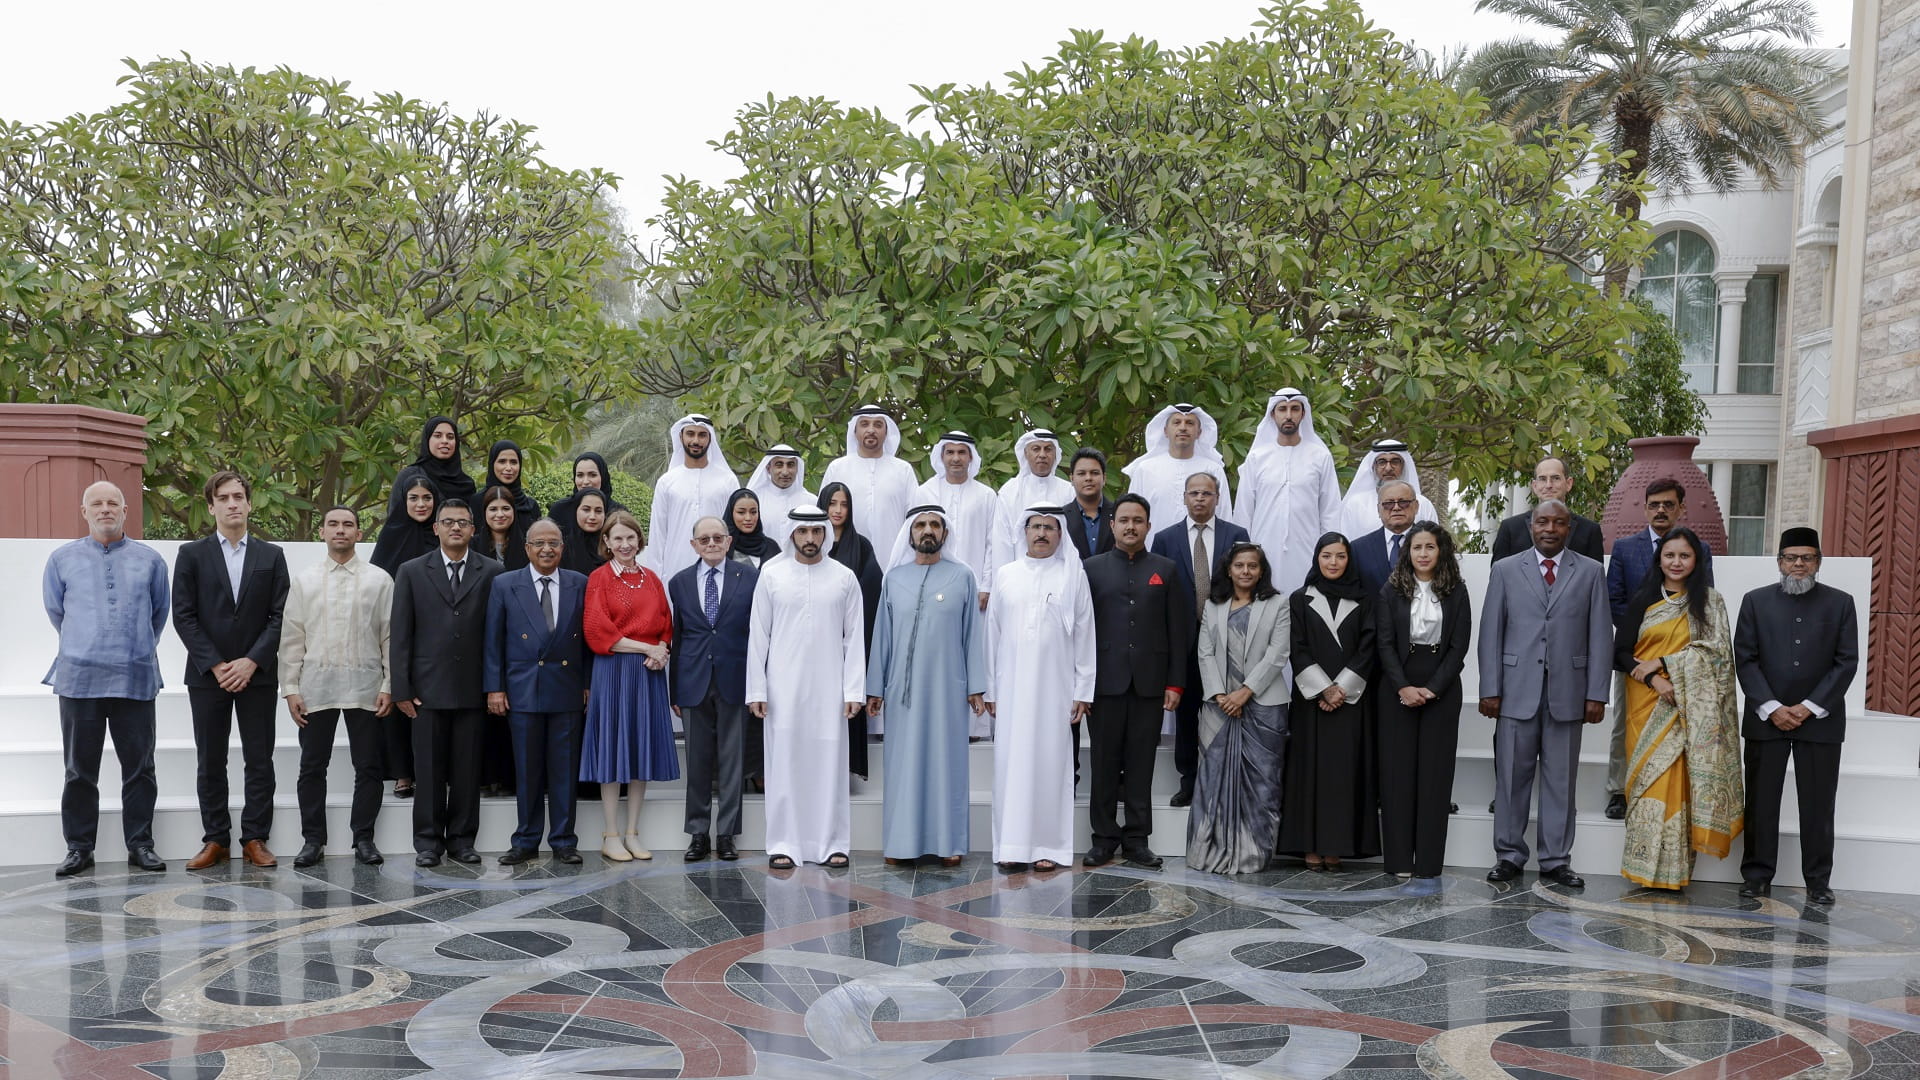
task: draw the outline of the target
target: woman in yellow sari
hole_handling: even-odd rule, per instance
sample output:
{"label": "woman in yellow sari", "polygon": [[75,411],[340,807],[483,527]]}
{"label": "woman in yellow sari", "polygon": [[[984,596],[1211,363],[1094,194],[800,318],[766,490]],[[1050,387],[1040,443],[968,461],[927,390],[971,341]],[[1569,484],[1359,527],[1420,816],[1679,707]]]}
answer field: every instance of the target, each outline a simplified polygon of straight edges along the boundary
{"label": "woman in yellow sari", "polygon": [[1628,751],[1626,831],[1621,874],[1644,887],[1677,890],[1689,883],[1697,852],[1724,858],[1741,829],[1744,803],[1731,632],[1723,598],[1711,586],[1702,541],[1690,530],[1678,527],[1666,534],[1657,547],[1655,565],[1628,604],[1625,617],[1616,629],[1615,667],[1627,674],[1626,742]]}

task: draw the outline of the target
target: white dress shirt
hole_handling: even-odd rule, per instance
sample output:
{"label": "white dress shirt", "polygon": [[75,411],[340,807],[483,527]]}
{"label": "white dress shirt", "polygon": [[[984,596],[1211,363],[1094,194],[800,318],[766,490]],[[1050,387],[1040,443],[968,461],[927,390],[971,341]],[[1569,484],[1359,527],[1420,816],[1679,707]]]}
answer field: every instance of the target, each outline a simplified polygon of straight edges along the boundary
{"label": "white dress shirt", "polygon": [[251,536],[244,533],[238,541],[229,543],[224,537],[220,537],[219,543],[225,562],[232,597],[237,604],[242,581],[246,551]]}
{"label": "white dress shirt", "polygon": [[1416,581],[1416,591],[1410,602],[1409,640],[1411,644],[1423,646],[1437,646],[1441,640],[1443,616],[1440,602],[1430,581]]}
{"label": "white dress shirt", "polygon": [[[1218,516],[1203,524],[1195,521],[1189,516],[1185,519],[1186,523],[1187,551],[1190,559],[1196,538],[1200,541],[1206,560],[1206,567],[1210,577],[1215,555],[1217,551],[1216,545],[1218,533]],[[1195,570],[1201,569],[1196,565]]]}
{"label": "white dress shirt", "polygon": [[552,582],[555,616],[556,620],[562,605],[562,590],[563,584],[557,569],[551,574],[543,574],[530,564],[527,569],[534,583],[534,595],[537,604],[541,599],[542,581],[547,580]]}

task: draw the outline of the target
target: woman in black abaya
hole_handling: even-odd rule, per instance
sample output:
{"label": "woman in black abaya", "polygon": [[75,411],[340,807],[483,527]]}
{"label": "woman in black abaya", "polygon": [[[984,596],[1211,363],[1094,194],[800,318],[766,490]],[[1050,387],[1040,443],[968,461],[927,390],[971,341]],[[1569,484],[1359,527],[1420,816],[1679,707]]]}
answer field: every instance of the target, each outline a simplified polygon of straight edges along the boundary
{"label": "woman in black abaya", "polygon": [[[871,544],[854,526],[850,491],[844,483],[834,482],[824,486],[818,495],[818,506],[828,513],[833,536],[829,556],[852,571],[859,582],[863,598],[865,647],[870,662],[873,629],[880,595],[883,574]],[[850,771],[864,779],[869,775],[868,752],[869,719],[864,707],[849,720]]]}

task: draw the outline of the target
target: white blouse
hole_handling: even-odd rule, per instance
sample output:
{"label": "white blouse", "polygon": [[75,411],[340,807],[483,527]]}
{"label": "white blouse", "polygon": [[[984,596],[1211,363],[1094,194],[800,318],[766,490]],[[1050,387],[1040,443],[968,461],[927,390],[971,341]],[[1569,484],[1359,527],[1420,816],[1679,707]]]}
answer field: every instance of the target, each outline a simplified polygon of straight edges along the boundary
{"label": "white blouse", "polygon": [[1416,581],[1416,591],[1410,602],[1409,636],[1411,645],[1436,646],[1440,644],[1442,632],[1442,608],[1430,581]]}

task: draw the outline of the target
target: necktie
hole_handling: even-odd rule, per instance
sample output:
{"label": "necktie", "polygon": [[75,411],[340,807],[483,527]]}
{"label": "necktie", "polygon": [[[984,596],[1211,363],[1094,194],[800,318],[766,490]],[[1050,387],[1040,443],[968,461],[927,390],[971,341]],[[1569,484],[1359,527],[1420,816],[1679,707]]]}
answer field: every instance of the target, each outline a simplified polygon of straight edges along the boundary
{"label": "necktie", "polygon": [[542,592],[541,603],[548,631],[552,632],[555,628],[557,623],[557,615],[553,590],[553,579],[549,577],[541,577],[540,582]]}
{"label": "necktie", "polygon": [[448,563],[449,568],[451,585],[456,591],[460,585],[464,560]]}
{"label": "necktie", "polygon": [[1544,578],[1545,582],[1548,586],[1552,586],[1555,582],[1556,578],[1555,571],[1555,560],[1550,558],[1542,560],[1542,565],[1544,569]]}
{"label": "necktie", "polygon": [[717,626],[717,621],[719,604],[717,580],[718,568],[710,568],[707,573],[704,594],[704,613],[710,624]]}
{"label": "necktie", "polygon": [[1196,527],[1192,555],[1197,610],[1203,612],[1210,593],[1210,565],[1204,539],[1206,526],[1200,525]]}
{"label": "necktie", "polygon": [[1389,568],[1397,566],[1400,549],[1403,538],[1402,534],[1396,534],[1390,537]]}

